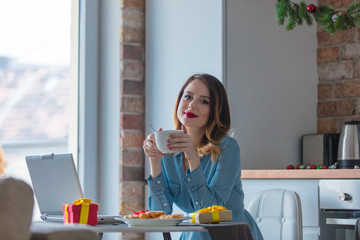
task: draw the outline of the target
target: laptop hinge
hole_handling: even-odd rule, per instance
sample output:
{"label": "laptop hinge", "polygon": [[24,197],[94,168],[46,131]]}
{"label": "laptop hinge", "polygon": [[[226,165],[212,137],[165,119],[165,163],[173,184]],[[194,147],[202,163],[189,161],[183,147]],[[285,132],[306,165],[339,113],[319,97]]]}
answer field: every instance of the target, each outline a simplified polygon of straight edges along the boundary
{"label": "laptop hinge", "polygon": [[53,153],[49,154],[47,154],[41,155],[41,159],[53,159],[55,154]]}

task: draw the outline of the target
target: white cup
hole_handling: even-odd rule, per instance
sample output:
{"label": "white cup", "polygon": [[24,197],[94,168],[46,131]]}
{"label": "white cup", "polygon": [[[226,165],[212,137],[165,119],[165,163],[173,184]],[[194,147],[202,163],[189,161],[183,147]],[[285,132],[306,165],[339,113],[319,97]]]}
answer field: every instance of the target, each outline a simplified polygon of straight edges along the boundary
{"label": "white cup", "polygon": [[169,139],[169,135],[173,133],[176,133],[183,132],[183,130],[162,130],[164,131],[159,131],[155,132],[155,138],[156,144],[159,150],[163,153],[176,153],[176,151],[172,151],[168,149],[167,144],[167,140]]}

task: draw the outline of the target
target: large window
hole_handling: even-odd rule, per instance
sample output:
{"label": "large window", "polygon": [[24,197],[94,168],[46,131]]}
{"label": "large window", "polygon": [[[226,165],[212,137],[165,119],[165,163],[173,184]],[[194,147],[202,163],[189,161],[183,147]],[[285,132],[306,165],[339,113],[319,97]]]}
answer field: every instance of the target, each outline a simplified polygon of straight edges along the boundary
{"label": "large window", "polygon": [[[84,195],[100,204],[99,214],[117,214],[119,206],[119,170],[117,166],[119,162],[120,128],[120,2],[116,0],[99,1],[95,0],[16,0],[10,1],[0,0],[0,140],[8,165],[5,169],[5,174],[23,179],[31,184],[25,161],[25,155],[58,152],[71,152],[75,158]],[[35,209],[34,215],[39,214]]]}
{"label": "large window", "polygon": [[[72,96],[70,105],[70,92],[74,94],[70,86],[74,86],[73,82],[78,80],[71,78],[71,33],[72,19],[77,19],[72,16],[71,10],[74,5],[71,0],[14,0],[10,1],[0,0],[0,141],[7,164],[5,171],[6,175],[20,178],[31,184],[25,160],[25,155],[69,151],[69,138],[77,135],[76,128],[71,128],[71,119],[75,118],[70,114],[75,112],[70,106],[77,105],[76,97]],[[35,215],[39,214],[34,210]]]}

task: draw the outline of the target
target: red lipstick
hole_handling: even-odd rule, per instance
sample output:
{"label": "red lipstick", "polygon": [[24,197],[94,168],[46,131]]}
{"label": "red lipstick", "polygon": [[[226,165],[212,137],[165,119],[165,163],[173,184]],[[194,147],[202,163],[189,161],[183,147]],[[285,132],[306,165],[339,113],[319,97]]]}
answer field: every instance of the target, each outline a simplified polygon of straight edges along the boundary
{"label": "red lipstick", "polygon": [[184,112],[185,116],[188,118],[194,118],[199,117],[195,114],[190,112]]}

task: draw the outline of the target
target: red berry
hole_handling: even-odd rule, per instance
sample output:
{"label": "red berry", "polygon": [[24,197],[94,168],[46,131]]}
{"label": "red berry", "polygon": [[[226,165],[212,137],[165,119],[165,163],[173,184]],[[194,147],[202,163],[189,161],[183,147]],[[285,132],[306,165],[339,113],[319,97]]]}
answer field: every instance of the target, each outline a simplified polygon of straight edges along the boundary
{"label": "red berry", "polygon": [[328,169],[328,166],[325,165],[321,168],[324,169]]}
{"label": "red berry", "polygon": [[312,164],[314,165],[311,165],[311,169],[316,169],[316,165]]}

